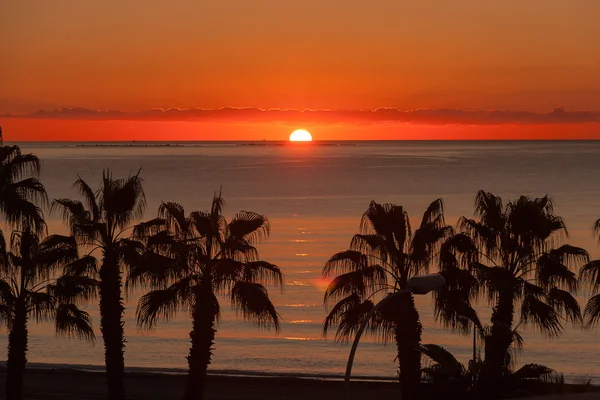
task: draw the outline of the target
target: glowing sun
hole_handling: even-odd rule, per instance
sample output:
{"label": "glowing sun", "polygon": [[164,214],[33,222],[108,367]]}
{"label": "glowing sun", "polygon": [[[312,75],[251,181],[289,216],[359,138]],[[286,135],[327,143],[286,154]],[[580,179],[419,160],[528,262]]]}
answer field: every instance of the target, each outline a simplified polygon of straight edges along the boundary
{"label": "glowing sun", "polygon": [[308,142],[312,141],[312,135],[307,131],[303,129],[298,129],[291,133],[290,138],[289,136],[289,141],[298,142]]}

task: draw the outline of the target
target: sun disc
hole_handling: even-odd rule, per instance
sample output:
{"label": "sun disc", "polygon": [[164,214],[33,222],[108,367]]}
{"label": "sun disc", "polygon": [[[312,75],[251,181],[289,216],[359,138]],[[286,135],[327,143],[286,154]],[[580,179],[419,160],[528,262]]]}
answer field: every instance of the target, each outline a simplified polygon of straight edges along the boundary
{"label": "sun disc", "polygon": [[312,141],[312,135],[307,131],[303,129],[298,129],[291,133],[290,138],[289,136],[289,141],[300,142],[308,142]]}

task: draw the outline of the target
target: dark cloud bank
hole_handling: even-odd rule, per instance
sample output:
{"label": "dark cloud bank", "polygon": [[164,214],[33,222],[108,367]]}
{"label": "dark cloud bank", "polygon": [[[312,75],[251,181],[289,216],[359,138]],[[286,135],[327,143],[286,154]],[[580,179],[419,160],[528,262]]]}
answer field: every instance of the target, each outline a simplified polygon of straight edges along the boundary
{"label": "dark cloud bank", "polygon": [[274,122],[293,123],[366,124],[399,122],[429,124],[494,125],[509,124],[562,124],[585,123],[600,123],[600,112],[580,111],[568,111],[561,107],[547,113],[499,110],[491,111],[472,111],[452,109],[430,109],[402,110],[395,108],[380,108],[372,110],[328,110],[322,109],[312,110],[241,108],[227,107],[216,109],[157,109],[135,112],[129,112],[110,110],[94,110],[82,108],[67,108],[52,110],[41,110],[28,114],[4,114],[3,118],[55,119],[62,120],[119,120],[142,121],[202,121],[225,122]]}

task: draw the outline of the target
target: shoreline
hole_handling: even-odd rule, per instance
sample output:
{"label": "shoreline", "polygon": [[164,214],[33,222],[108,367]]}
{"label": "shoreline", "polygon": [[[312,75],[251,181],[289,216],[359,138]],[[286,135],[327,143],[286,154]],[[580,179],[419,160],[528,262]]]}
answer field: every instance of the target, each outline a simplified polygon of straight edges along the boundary
{"label": "shoreline", "polygon": [[[309,380],[341,382],[345,377],[341,374],[325,374],[286,372],[272,372],[241,370],[226,369],[208,370],[207,375],[211,377],[261,378],[283,378]],[[27,362],[27,371],[54,371],[58,372],[65,371],[79,372],[97,374],[103,374],[105,371],[105,365],[81,364],[53,364],[49,363]],[[124,371],[129,374],[180,376],[187,374],[187,369],[183,368],[178,368],[126,366]],[[381,382],[392,383],[397,382],[397,378],[389,377],[358,375],[352,375],[352,381],[363,382]],[[6,361],[0,362],[0,371],[5,371]]]}

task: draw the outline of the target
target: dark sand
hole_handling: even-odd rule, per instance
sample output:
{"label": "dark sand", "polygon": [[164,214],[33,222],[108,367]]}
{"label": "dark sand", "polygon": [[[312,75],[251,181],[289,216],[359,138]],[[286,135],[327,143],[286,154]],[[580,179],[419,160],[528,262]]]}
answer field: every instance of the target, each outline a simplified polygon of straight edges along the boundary
{"label": "dark sand", "polygon": [[[210,376],[207,386],[207,399],[214,400],[220,399],[279,400],[323,400],[344,399],[344,384],[339,381],[321,381],[312,379],[290,378]],[[77,400],[94,399],[106,399],[105,379],[103,373],[77,371],[73,370],[55,370],[33,369],[27,371],[25,377],[25,399],[30,400],[53,399]],[[128,399],[134,400],[149,399],[181,399],[186,376],[145,373],[128,373],[126,380]],[[377,397],[384,399],[399,399],[397,384],[384,382],[353,382],[351,388],[351,399],[365,399]],[[5,379],[5,371],[0,369],[0,379],[3,386]],[[4,399],[4,390],[1,391],[0,399]]]}
{"label": "dark sand", "polygon": [[[206,393],[206,400],[226,400],[237,399],[260,400],[328,400],[345,399],[343,381],[334,381],[285,377],[249,377],[227,376],[209,376]],[[70,400],[107,399],[104,373],[82,371],[67,369],[29,369],[25,376],[25,400],[59,399]],[[129,400],[181,399],[186,376],[139,372],[126,374],[126,384]],[[359,382],[351,382],[350,399],[354,400],[377,399],[401,399],[397,382]],[[539,398],[545,400],[600,400],[600,387],[590,387],[592,393],[544,396]],[[441,391],[428,398],[458,400],[461,398],[447,391]],[[0,368],[0,380],[5,383],[5,370]],[[567,385],[567,392],[575,391],[573,385]],[[0,399],[5,399],[3,389],[0,393]]]}

